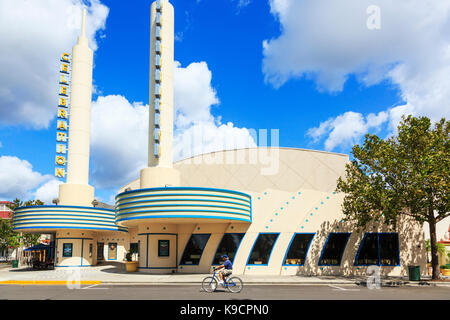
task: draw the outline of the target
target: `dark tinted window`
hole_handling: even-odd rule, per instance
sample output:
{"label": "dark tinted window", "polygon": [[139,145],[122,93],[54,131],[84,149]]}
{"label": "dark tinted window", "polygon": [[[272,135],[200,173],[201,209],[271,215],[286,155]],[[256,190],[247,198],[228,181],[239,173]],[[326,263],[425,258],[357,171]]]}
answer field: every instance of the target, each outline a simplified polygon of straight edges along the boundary
{"label": "dark tinted window", "polygon": [[350,236],[350,233],[330,233],[326,245],[322,251],[322,255],[319,261],[319,265],[334,265],[339,266],[341,263],[342,256],[344,252],[347,242]]}
{"label": "dark tinted window", "polygon": [[366,233],[360,246],[359,252],[358,256],[356,260],[356,265],[379,265],[379,254],[378,237],[378,233]]}
{"label": "dark tinted window", "polygon": [[259,234],[259,235],[255,243],[251,253],[247,264],[267,264],[274,245],[276,241],[279,234]]}
{"label": "dark tinted window", "polygon": [[400,265],[399,256],[399,241],[397,233],[385,233],[383,234],[379,234],[380,253],[380,257],[381,265],[389,266],[392,265]]}
{"label": "dark tinted window", "polygon": [[201,256],[211,234],[193,234],[189,240],[185,248],[180,264],[193,265],[198,265],[200,261]]}
{"label": "dark tinted window", "polygon": [[398,233],[366,233],[360,246],[358,254],[355,260],[355,265],[376,265],[391,266],[399,264],[399,248]]}
{"label": "dark tinted window", "polygon": [[305,261],[310,244],[315,234],[296,234],[288,250],[284,263],[287,265],[304,265]]}
{"label": "dark tinted window", "polygon": [[241,241],[245,234],[241,233],[234,233],[232,234],[224,234],[223,238],[218,247],[216,254],[214,258],[213,265],[217,265],[222,264],[221,256],[225,254],[226,255],[228,256],[230,261],[233,262],[238,248]]}

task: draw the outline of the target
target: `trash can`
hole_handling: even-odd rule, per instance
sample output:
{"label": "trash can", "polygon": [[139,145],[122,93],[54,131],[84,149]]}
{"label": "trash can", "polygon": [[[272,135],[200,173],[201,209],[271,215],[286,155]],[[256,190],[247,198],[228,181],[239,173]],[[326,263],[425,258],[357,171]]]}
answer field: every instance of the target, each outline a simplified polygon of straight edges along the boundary
{"label": "trash can", "polygon": [[409,276],[409,280],[412,281],[420,281],[420,266],[408,266]]}
{"label": "trash can", "polygon": [[12,263],[12,268],[18,268],[19,261],[17,260],[13,260]]}

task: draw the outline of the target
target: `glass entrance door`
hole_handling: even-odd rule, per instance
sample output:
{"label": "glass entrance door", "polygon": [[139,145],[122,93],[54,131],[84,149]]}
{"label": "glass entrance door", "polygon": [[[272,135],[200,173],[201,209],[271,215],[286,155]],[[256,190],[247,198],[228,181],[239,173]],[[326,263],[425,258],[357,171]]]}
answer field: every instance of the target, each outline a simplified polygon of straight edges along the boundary
{"label": "glass entrance door", "polygon": [[104,243],[98,243],[97,246],[97,261],[103,261],[104,259]]}

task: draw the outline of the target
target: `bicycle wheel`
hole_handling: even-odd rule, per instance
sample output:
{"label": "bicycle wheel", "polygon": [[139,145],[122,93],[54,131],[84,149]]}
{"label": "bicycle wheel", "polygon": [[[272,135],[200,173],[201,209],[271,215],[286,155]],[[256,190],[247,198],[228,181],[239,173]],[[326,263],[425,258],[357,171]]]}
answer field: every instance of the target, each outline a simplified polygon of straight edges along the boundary
{"label": "bicycle wheel", "polygon": [[238,293],[242,290],[243,286],[243,283],[241,279],[237,277],[233,277],[227,280],[227,288],[230,292],[234,293]]}
{"label": "bicycle wheel", "polygon": [[217,280],[213,277],[207,277],[203,279],[202,284],[202,288],[207,292],[211,292],[215,291],[218,285]]}

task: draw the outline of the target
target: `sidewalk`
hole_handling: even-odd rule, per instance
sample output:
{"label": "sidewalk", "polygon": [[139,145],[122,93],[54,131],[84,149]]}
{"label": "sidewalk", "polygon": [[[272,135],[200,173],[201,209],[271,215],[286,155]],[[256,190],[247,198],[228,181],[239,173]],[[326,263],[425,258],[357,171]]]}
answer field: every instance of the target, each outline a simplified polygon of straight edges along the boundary
{"label": "sidewalk", "polygon": [[[81,281],[85,284],[99,283],[106,284],[138,284],[171,285],[179,284],[190,285],[200,285],[202,281],[208,274],[181,274],[159,275],[140,273],[127,273],[122,266],[119,267],[108,265],[85,268],[74,269],[70,268],[58,268],[55,270],[33,270],[29,268],[4,268],[0,269],[0,284],[52,284],[63,284],[67,281]],[[247,275],[238,275],[246,285],[318,285],[366,285],[366,277],[313,276],[283,276]],[[387,279],[381,279],[382,286],[402,286],[407,285],[411,286],[426,285],[445,285],[450,287],[450,282],[428,282],[430,276],[424,279],[420,282],[411,282],[406,278],[397,278],[391,277]]]}

